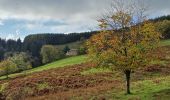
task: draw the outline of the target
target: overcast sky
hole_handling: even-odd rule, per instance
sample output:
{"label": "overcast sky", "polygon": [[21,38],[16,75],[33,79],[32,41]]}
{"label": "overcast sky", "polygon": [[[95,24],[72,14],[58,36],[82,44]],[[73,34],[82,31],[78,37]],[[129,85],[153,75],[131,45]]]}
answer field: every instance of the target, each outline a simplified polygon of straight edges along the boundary
{"label": "overcast sky", "polygon": [[[102,12],[110,6],[110,1],[112,0],[0,0],[0,37],[3,38],[14,38],[12,39],[19,38],[19,37],[23,39],[26,35],[30,34],[39,33],[62,33],[79,32],[95,30],[97,23],[96,19]],[[153,18],[158,16],[170,14],[170,0],[144,0],[146,4],[148,4],[149,5],[150,13],[149,17]],[[130,0],[124,0],[128,2]]]}

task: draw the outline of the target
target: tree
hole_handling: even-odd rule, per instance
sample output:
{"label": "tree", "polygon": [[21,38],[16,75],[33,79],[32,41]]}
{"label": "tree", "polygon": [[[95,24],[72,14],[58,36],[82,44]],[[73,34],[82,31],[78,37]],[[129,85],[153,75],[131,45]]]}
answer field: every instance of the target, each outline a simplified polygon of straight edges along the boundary
{"label": "tree", "polygon": [[102,66],[107,66],[120,71],[124,73],[126,77],[127,93],[128,94],[130,94],[130,84],[131,72],[138,68],[145,66],[149,63],[152,58],[151,52],[158,46],[161,35],[159,32],[157,32],[154,24],[147,21],[145,16],[144,15],[145,7],[138,2],[130,2],[129,4],[123,0],[113,0],[114,2],[112,3],[111,10],[107,11],[109,12],[102,16],[102,18],[98,21],[100,22],[99,26],[101,30],[99,33],[91,37],[89,41],[87,42],[88,52],[90,56],[91,59],[99,65]]}
{"label": "tree", "polygon": [[1,76],[2,75],[6,75],[7,80],[9,78],[8,75],[17,71],[18,70],[17,65],[8,59],[3,61],[0,63]]}
{"label": "tree", "polygon": [[63,52],[66,54],[70,49],[67,45],[63,48]]}
{"label": "tree", "polygon": [[31,61],[32,63],[32,59],[30,55],[26,53],[23,52],[19,53],[14,53],[9,56],[3,61],[0,63],[0,68],[1,72],[0,75],[7,75],[7,79],[9,74],[21,71],[25,71],[24,75],[25,74],[26,76],[26,72],[25,70],[32,68]]}
{"label": "tree", "polygon": [[22,45],[22,49],[26,52],[28,51],[31,52],[34,57],[38,57],[40,56],[39,54],[41,49],[43,45],[62,45],[68,43],[79,41],[83,39],[83,40],[88,39],[93,35],[91,34],[95,34],[96,32],[94,31],[92,32],[88,32],[78,33],[62,34],[49,34],[49,33],[29,35],[25,37],[24,41]]}
{"label": "tree", "polygon": [[78,54],[81,55],[86,54],[86,50],[85,46],[82,46],[78,48]]}
{"label": "tree", "polygon": [[168,20],[162,20],[164,21],[159,21],[156,23],[155,23],[158,30],[158,31],[162,33],[164,39],[169,39],[170,37],[170,26],[169,28],[170,24],[170,21]]}
{"label": "tree", "polygon": [[28,54],[24,52],[19,53],[13,55],[13,56],[8,58],[9,60],[16,64],[17,67],[19,71],[24,71],[27,72],[25,70],[32,68],[31,62],[32,60],[31,61],[31,56]]}
{"label": "tree", "polygon": [[0,48],[0,61],[3,60],[5,51],[3,48]]}
{"label": "tree", "polygon": [[42,57],[42,61],[44,64],[47,63],[60,59],[64,56],[64,53],[60,50],[55,47],[56,46],[48,45],[44,45],[41,49],[41,53],[40,53]]}
{"label": "tree", "polygon": [[17,38],[16,45],[17,43],[16,51],[21,52],[22,44],[22,42],[20,38],[18,40]]}

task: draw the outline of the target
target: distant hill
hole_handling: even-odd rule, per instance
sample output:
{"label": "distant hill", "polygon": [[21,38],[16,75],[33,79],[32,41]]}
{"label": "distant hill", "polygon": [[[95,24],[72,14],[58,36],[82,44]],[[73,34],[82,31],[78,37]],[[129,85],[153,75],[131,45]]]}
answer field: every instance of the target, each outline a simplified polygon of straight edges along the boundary
{"label": "distant hill", "polygon": [[170,15],[163,15],[165,16],[156,17],[158,18],[151,19],[149,20],[156,22],[166,20],[170,20]]}
{"label": "distant hill", "polygon": [[49,33],[39,34],[27,35],[29,36],[25,37],[23,44],[23,47],[24,51],[28,51],[32,53],[33,56],[38,57],[39,57],[39,53],[42,46],[45,45],[61,45],[74,42],[85,40],[90,38],[93,34],[98,33],[95,31],[91,32],[87,32],[79,33],[61,34],[56,34],[58,33],[54,34],[55,33],[51,34]]}
{"label": "distant hill", "polygon": [[40,41],[46,44],[57,45],[65,44],[67,43],[79,41],[82,39],[89,39],[92,35],[96,33],[96,31],[92,31],[94,32],[87,32],[77,33],[63,34],[59,33],[61,34],[55,33],[50,33],[38,34],[34,34],[26,36],[24,40],[24,43],[28,43],[33,42]]}

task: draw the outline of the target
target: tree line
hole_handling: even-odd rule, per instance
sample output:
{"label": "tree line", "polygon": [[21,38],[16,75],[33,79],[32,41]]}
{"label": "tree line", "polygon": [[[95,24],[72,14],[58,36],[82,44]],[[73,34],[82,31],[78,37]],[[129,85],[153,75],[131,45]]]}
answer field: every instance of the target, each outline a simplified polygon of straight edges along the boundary
{"label": "tree line", "polygon": [[[0,38],[0,75],[6,75],[8,79],[8,76],[9,74],[23,71],[26,72],[25,70],[32,68],[37,67],[44,64],[49,63],[53,61],[61,59],[65,57],[66,52],[70,50],[71,49],[67,46],[66,46],[63,48],[59,48],[55,45],[60,45],[73,42],[80,41],[84,42],[83,41],[90,38],[92,35],[96,33],[97,32],[84,32],[82,33],[61,34],[40,34],[28,35],[22,42],[20,38],[16,40],[10,39],[9,40],[3,39]],[[84,49],[82,46],[80,49],[80,54],[84,54]]]}
{"label": "tree line", "polygon": [[22,51],[22,47],[23,43],[22,43],[21,39],[14,40],[10,39],[9,40],[1,39],[0,37],[0,61],[4,59],[5,57],[5,53],[10,52],[21,52]]}
{"label": "tree line", "polygon": [[95,34],[97,32],[95,31],[91,32],[78,33],[62,34],[42,34],[28,35],[24,40],[23,45],[23,49],[24,51],[28,51],[32,53],[33,56],[38,57],[40,56],[40,50],[43,45],[58,45],[74,42],[88,39],[93,35],[91,34]]}
{"label": "tree line", "polygon": [[40,62],[37,64],[32,64],[35,66],[39,66],[41,63],[41,57],[40,53],[42,46],[47,45],[59,45],[74,42],[78,41],[82,41],[90,38],[93,34],[98,33],[95,31],[91,32],[76,33],[64,34],[51,34],[53,33],[35,34],[26,36],[24,40],[22,42],[21,39],[14,40],[12,39],[7,40],[5,39],[1,39],[0,37],[0,61],[1,61],[9,57],[10,56],[12,56],[17,53],[21,52],[25,52],[32,56],[34,60],[37,60],[34,62]]}

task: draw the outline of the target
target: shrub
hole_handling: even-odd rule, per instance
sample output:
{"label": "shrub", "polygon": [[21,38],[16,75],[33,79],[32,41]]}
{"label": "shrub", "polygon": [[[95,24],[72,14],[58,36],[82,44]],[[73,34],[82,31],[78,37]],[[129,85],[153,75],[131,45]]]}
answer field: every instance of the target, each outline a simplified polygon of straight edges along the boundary
{"label": "shrub", "polygon": [[12,61],[12,62],[16,64],[20,72],[21,71],[22,71],[32,68],[31,62],[31,58],[27,53],[23,52],[22,52],[18,54],[16,54],[13,56],[9,58],[8,59]]}
{"label": "shrub", "polygon": [[6,75],[6,76],[8,79],[8,75],[17,71],[18,71],[17,65],[13,62],[10,60],[9,59],[2,61],[0,64],[0,75]]}
{"label": "shrub", "polygon": [[67,45],[63,48],[63,52],[66,54],[70,49]]}
{"label": "shrub", "polygon": [[41,52],[40,53],[42,57],[42,63],[45,63],[43,64],[48,63],[49,63],[56,60],[60,59],[64,57],[64,52],[63,54],[62,50],[57,49],[55,46],[49,45],[45,45],[41,48]]}
{"label": "shrub", "polygon": [[82,46],[78,49],[78,54],[81,55],[86,54],[86,48]]}

